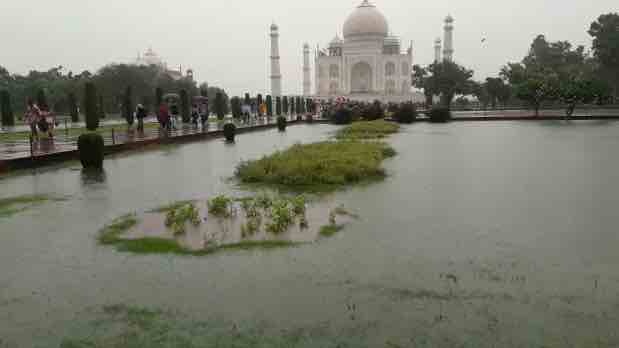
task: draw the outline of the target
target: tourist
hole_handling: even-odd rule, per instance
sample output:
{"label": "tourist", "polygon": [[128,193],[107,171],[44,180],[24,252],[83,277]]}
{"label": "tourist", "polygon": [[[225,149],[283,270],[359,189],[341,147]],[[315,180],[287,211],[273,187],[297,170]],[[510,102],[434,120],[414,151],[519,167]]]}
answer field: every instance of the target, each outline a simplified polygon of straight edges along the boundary
{"label": "tourist", "polygon": [[174,101],[170,107],[170,125],[169,123],[170,128],[176,130],[174,129],[177,129],[176,123],[177,125],[177,119],[179,112],[178,106],[175,101]]}
{"label": "tourist", "polygon": [[158,114],[158,120],[162,129],[166,131],[168,131],[170,126],[170,116],[168,107],[166,103],[162,103],[160,106]]}
{"label": "tourist", "polygon": [[138,132],[143,133],[144,131],[144,119],[146,116],[146,111],[143,105],[141,104],[137,104],[135,114],[138,121],[138,123],[137,128]]}
{"label": "tourist", "polygon": [[205,130],[208,128],[208,123],[209,112],[208,99],[204,99],[200,105],[200,117],[202,125],[202,129]]}
{"label": "tourist", "polygon": [[52,131],[54,127],[55,122],[53,118],[53,114],[48,109],[47,105],[44,105],[39,108],[40,113],[37,124],[40,131],[44,133],[47,132],[50,139],[53,139],[53,133]]}
{"label": "tourist", "polygon": [[194,103],[192,106],[192,110],[191,117],[192,122],[197,129],[198,126],[198,122],[199,118],[200,118],[198,105]]}
{"label": "tourist", "polygon": [[33,141],[38,141],[39,137],[38,136],[37,125],[39,121],[40,115],[40,110],[37,105],[33,103],[32,99],[27,99],[27,107],[25,119],[31,130],[31,137]]}

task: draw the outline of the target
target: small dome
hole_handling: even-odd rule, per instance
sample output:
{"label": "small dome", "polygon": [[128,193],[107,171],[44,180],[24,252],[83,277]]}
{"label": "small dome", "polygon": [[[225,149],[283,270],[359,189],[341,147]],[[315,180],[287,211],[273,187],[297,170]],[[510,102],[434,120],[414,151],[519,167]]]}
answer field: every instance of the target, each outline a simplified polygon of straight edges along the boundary
{"label": "small dome", "polygon": [[449,15],[445,18],[445,22],[448,23],[453,23],[454,21],[453,17],[450,15]]}
{"label": "small dome", "polygon": [[371,35],[388,36],[388,24],[386,19],[382,13],[372,4],[368,0],[364,0],[361,5],[356,8],[349,16],[345,22],[343,30],[344,36],[346,38],[353,36],[364,35]]}
{"label": "small dome", "polygon": [[272,31],[276,31],[278,30],[278,26],[274,23],[273,23],[270,28]]}

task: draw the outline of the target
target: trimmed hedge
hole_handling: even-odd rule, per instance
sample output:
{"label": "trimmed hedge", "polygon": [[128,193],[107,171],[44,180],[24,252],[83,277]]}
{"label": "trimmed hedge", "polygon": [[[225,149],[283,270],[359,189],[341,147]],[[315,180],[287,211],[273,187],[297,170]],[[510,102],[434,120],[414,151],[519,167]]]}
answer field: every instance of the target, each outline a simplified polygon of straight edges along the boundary
{"label": "trimmed hedge", "polygon": [[415,105],[409,102],[408,103],[404,103],[396,108],[392,116],[393,120],[399,123],[413,123],[417,116]]}
{"label": "trimmed hedge", "polygon": [[429,117],[430,122],[437,123],[441,123],[448,122],[451,118],[451,112],[449,109],[442,107],[434,107],[428,112],[427,113],[428,119]]}
{"label": "trimmed hedge", "polygon": [[233,123],[226,123],[224,126],[223,131],[225,138],[227,142],[233,142],[235,141],[236,127]]}
{"label": "trimmed hedge", "polygon": [[277,118],[277,127],[279,131],[284,131],[286,130],[287,122],[286,118],[282,116],[281,116]]}
{"label": "trimmed hedge", "polygon": [[338,125],[349,124],[352,122],[352,110],[347,107],[342,107],[334,112],[333,122]]}
{"label": "trimmed hedge", "polygon": [[104,141],[102,135],[92,132],[94,133],[85,133],[79,136],[78,141],[78,147],[81,165],[86,169],[103,169],[104,149]]}
{"label": "trimmed hedge", "polygon": [[11,104],[10,95],[8,91],[2,90],[0,93],[0,110],[2,118],[2,125],[7,126],[15,126],[15,120],[14,115]]}

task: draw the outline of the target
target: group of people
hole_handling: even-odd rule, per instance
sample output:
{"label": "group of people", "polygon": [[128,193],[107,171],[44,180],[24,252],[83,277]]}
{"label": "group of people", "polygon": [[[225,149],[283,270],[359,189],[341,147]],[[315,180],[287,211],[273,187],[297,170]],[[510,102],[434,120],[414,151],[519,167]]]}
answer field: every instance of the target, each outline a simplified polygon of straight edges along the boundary
{"label": "group of people", "polygon": [[50,112],[46,105],[39,106],[30,99],[27,99],[27,106],[25,116],[25,121],[30,127],[32,141],[39,141],[39,132],[48,134],[49,138],[53,138],[53,130],[56,124],[54,114]]}
{"label": "group of people", "polygon": [[[168,103],[164,102],[159,107],[157,114],[157,119],[162,129],[167,131],[177,129],[177,126],[179,114],[179,108],[177,104],[173,102],[168,106]],[[197,128],[200,123],[204,129],[207,125],[209,114],[208,101],[201,103],[194,103],[192,106],[190,119],[192,124]]]}

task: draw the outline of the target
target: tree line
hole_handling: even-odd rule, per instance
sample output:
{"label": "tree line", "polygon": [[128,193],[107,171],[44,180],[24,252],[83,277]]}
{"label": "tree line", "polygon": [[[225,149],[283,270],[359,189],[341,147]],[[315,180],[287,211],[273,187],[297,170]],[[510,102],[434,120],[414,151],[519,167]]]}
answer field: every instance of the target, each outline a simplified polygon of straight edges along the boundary
{"label": "tree line", "polygon": [[603,14],[590,25],[588,32],[592,38],[592,52],[586,52],[583,46],[574,47],[569,41],[549,42],[544,35],[539,35],[533,40],[528,53],[520,62],[511,62],[502,67],[497,77],[489,77],[483,82],[473,81],[473,71],[450,61],[436,62],[425,67],[417,65],[413,66],[412,79],[413,86],[423,90],[428,107],[433,104],[435,96],[440,96],[440,105],[449,108],[457,95],[456,104],[466,104],[468,100],[465,95],[475,96],[483,108],[490,106],[495,108],[499,102],[505,106],[509,104],[528,103],[537,113],[544,104],[559,104],[566,108],[566,114],[570,116],[578,104],[603,103],[613,103],[619,96],[619,13]]}

